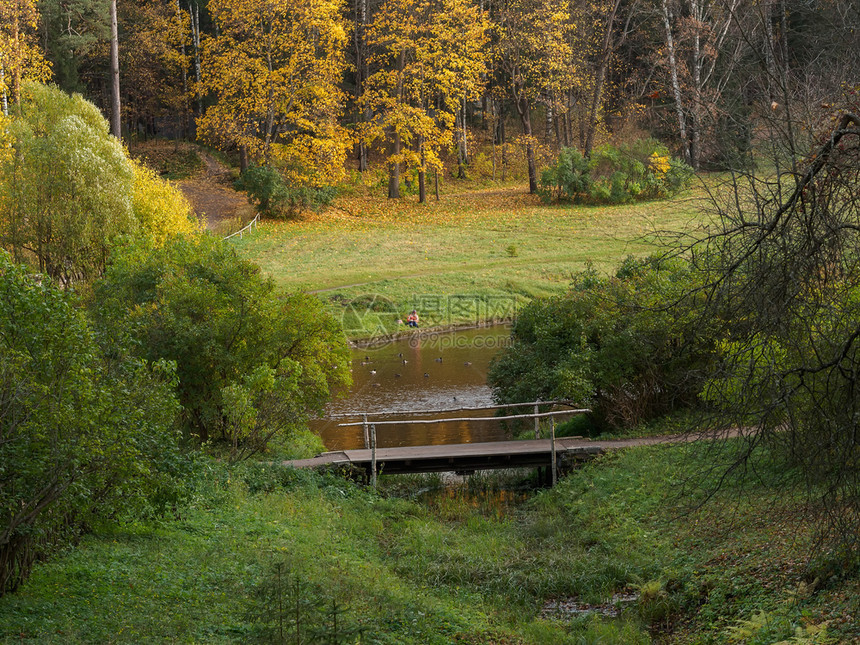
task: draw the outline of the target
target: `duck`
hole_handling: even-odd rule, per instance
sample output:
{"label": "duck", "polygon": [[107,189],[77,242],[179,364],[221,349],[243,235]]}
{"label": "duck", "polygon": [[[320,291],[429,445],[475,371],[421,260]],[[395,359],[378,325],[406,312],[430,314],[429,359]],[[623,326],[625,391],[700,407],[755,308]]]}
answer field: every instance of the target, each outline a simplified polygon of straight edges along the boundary
{"label": "duck", "polygon": [[373,370],[370,370],[370,374],[372,375],[376,375],[377,371],[376,373],[376,370],[371,369]]}
{"label": "duck", "polygon": [[441,363],[443,362],[443,358],[441,357],[437,357],[435,360],[435,362]]}
{"label": "duck", "polygon": [[430,374],[425,372],[424,374],[424,378],[429,378]]}
{"label": "duck", "polygon": [[470,366],[473,364],[469,361],[465,361],[467,362],[464,362],[464,366]]}
{"label": "duck", "polygon": [[402,374],[396,373],[394,375],[395,378],[400,378]]}

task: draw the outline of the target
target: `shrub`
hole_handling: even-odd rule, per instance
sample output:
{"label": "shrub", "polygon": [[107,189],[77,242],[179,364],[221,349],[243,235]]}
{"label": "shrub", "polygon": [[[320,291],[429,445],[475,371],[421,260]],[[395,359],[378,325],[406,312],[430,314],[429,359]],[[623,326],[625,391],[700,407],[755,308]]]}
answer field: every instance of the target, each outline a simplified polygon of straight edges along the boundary
{"label": "shrub", "polygon": [[567,148],[562,150],[555,164],[542,172],[538,193],[545,202],[558,201],[568,201],[576,203],[616,204],[645,199],[663,198],[676,193],[688,185],[693,175],[692,169],[680,160],[672,158],[667,148],[654,139],[643,139],[632,143],[615,146],[608,144],[595,149],[589,159],[584,158],[578,150]]}
{"label": "shrub", "polygon": [[101,325],[118,336],[127,329],[143,359],[175,361],[185,429],[205,443],[210,440],[224,443],[232,459],[242,459],[266,448],[275,436],[288,436],[303,427],[307,414],[320,411],[334,390],[350,382],[343,333],[334,320],[323,312],[320,301],[304,293],[275,298],[274,284],[260,274],[259,267],[238,257],[228,243],[204,236],[190,238],[175,238],[157,250],[140,243],[117,254],[102,280],[96,286],[95,312]]}
{"label": "shrub", "polygon": [[266,166],[249,167],[235,182],[235,187],[247,193],[250,201],[254,204],[261,215],[268,217],[293,217],[305,210],[316,210],[331,203],[337,193],[336,188],[328,186],[317,187],[309,186],[288,186],[276,169]]}
{"label": "shrub", "polygon": [[695,318],[694,302],[680,299],[693,285],[693,278],[685,264],[652,258],[641,260],[627,259],[612,278],[602,278],[590,269],[577,275],[570,291],[564,296],[533,300],[520,314],[513,328],[513,344],[493,361],[488,379],[497,400],[503,402],[560,399],[569,399],[594,410],[592,434],[598,430],[629,427],[695,403],[703,381],[703,368],[709,359],[709,335],[688,334],[688,326]]}
{"label": "shrub", "polygon": [[12,264],[5,253],[0,251],[0,410],[0,550],[0,595],[17,587],[29,574],[34,559],[58,547],[96,520],[113,520],[152,508],[153,503],[169,504],[177,498],[170,479],[179,462],[174,422],[179,408],[171,391],[173,367],[165,362],[147,363],[131,358],[119,342],[101,343],[84,317],[73,292],[59,290],[49,279],[31,277],[23,267]]}
{"label": "shrub", "polygon": [[176,235],[188,235],[194,233],[199,227],[188,200],[176,187],[158,177],[155,172],[135,160],[130,161],[133,172],[132,209],[141,227],[141,233],[151,236],[156,245],[163,245],[167,239]]}

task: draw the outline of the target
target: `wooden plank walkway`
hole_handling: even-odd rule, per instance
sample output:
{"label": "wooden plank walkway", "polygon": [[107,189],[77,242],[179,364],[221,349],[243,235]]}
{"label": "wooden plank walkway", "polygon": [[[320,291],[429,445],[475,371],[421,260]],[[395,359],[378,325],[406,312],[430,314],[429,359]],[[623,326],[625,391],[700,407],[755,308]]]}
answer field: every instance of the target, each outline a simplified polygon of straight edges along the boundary
{"label": "wooden plank walkway", "polygon": [[[551,439],[546,439],[422,446],[382,448],[376,449],[377,471],[386,474],[463,471],[526,467],[543,467],[551,465]],[[615,440],[595,441],[579,438],[556,438],[557,461],[566,462],[590,459],[605,451],[635,446],[690,441],[688,436],[664,436]],[[371,472],[372,449],[359,449],[324,453],[312,459],[288,461],[283,464],[299,468],[311,468],[331,465],[352,466]]]}

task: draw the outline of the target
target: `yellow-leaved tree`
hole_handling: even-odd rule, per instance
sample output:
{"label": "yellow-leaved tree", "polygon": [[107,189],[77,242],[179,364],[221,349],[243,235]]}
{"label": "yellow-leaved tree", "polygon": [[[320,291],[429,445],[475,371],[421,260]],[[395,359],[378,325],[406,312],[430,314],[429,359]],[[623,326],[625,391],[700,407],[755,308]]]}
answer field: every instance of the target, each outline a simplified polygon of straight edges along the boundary
{"label": "yellow-leaved tree", "polygon": [[507,85],[516,111],[520,118],[526,147],[530,192],[537,193],[537,172],[534,148],[536,141],[531,120],[532,106],[543,97],[552,105],[556,98],[580,81],[581,73],[570,44],[576,27],[571,15],[570,4],[564,0],[503,0],[498,9],[495,28],[496,35],[494,68],[500,85]]}
{"label": "yellow-leaved tree", "polygon": [[352,139],[338,121],[343,112],[344,94],[341,86],[346,64],[344,52],[349,35],[339,0],[211,0],[209,9],[217,26],[217,35],[204,43],[201,77],[202,86],[217,99],[198,123],[201,138],[222,149],[238,148],[244,160],[279,167],[287,183],[319,186],[333,184],[342,177],[344,160]]}
{"label": "yellow-leaved tree", "polygon": [[440,151],[451,143],[457,109],[464,97],[478,95],[487,69],[488,24],[483,13],[468,0],[386,0],[369,30],[368,41],[375,52],[369,60],[375,70],[367,80],[360,103],[373,116],[360,129],[362,139],[368,143],[381,141],[388,145],[389,179],[389,198],[399,197],[400,168],[403,163],[418,170],[419,200],[425,202],[425,171],[441,169]]}
{"label": "yellow-leaved tree", "polygon": [[36,0],[0,0],[0,98],[4,115],[8,115],[8,103],[10,99],[16,103],[20,101],[21,81],[25,79],[47,81],[51,75],[50,67],[45,59],[39,46],[37,29],[39,20]]}
{"label": "yellow-leaved tree", "polygon": [[132,196],[132,210],[141,228],[142,233],[152,238],[156,246],[160,247],[170,238],[180,235],[189,235],[201,230],[188,201],[178,189],[158,176],[155,172],[133,159],[129,159],[133,173]]}

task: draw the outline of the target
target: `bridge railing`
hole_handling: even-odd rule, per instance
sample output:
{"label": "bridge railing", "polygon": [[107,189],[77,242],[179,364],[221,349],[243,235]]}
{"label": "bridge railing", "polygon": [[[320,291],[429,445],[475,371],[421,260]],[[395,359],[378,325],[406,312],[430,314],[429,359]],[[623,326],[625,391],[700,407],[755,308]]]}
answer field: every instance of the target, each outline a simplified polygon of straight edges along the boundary
{"label": "bridge railing", "polygon": [[[372,413],[346,414],[334,415],[330,418],[353,418],[361,415],[362,421],[337,424],[340,427],[348,427],[363,426],[365,448],[371,450],[371,484],[375,489],[377,468],[376,452],[377,448],[376,425],[417,424],[432,424],[456,422],[473,422],[502,421],[524,419],[534,419],[535,439],[540,437],[540,419],[550,418],[551,453],[554,457],[556,453],[555,440],[555,416],[590,413],[590,409],[553,410],[540,413],[540,406],[568,405],[572,407],[572,402],[564,400],[555,401],[538,401],[498,405],[415,411],[391,411]],[[496,410],[525,407],[533,405],[533,412],[524,414],[482,417],[468,417],[427,419],[370,420],[369,416],[413,416],[429,414],[441,414],[459,412]],[[552,458],[552,482],[554,486],[557,479],[557,468],[556,459]]]}
{"label": "bridge railing", "polygon": [[246,226],[239,230],[223,238],[225,240],[226,240],[238,235],[241,239],[245,232],[250,232],[251,227],[256,228],[259,221],[259,213]]}

